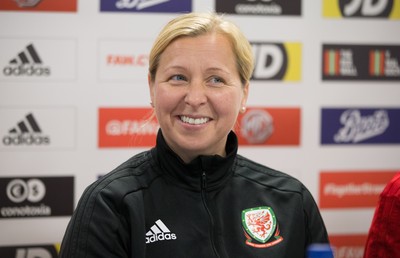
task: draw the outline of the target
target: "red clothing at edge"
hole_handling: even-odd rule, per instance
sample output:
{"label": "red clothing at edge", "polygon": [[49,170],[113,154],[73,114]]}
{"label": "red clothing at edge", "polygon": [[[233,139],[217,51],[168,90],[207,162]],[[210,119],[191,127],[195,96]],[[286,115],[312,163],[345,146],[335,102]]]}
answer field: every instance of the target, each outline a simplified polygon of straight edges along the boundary
{"label": "red clothing at edge", "polygon": [[364,254],[364,258],[400,258],[400,173],[397,173],[386,186],[381,194],[372,222],[367,239]]}

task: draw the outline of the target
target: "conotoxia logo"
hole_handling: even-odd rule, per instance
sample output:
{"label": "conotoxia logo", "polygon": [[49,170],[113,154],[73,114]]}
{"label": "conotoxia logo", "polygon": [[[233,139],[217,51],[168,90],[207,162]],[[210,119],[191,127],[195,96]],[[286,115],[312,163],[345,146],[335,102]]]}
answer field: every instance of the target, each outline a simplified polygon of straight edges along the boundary
{"label": "conotoxia logo", "polygon": [[216,7],[216,11],[221,13],[225,13],[247,15],[290,15],[297,16],[301,15],[301,0],[293,0],[289,1],[281,0],[231,0],[227,1],[215,1]]}
{"label": "conotoxia logo", "polygon": [[376,207],[380,193],[381,193],[386,185],[396,173],[396,171],[356,171],[344,172],[346,171],[336,172],[324,171],[320,173],[319,206],[321,209],[326,208],[371,208]]}
{"label": "conotoxia logo", "polygon": [[155,118],[151,118],[152,109],[148,108],[99,108],[99,148],[114,147],[133,147],[154,146],[156,141],[156,137],[159,127],[159,125]]}
{"label": "conotoxia logo", "polygon": [[400,19],[400,0],[323,0],[323,16],[325,17],[336,18],[340,17],[349,18],[355,17],[360,18],[379,18]]}
{"label": "conotoxia logo", "polygon": [[65,0],[61,1],[45,0],[2,0],[0,3],[0,10],[17,11],[52,11],[73,12],[77,12],[77,0]]}
{"label": "conotoxia logo", "polygon": [[192,12],[192,0],[101,0],[100,5],[100,10],[103,12],[111,11],[116,12],[160,12],[169,13]]}
{"label": "conotoxia logo", "polygon": [[367,235],[363,234],[358,235],[360,234],[355,235],[353,234],[349,234],[347,235],[329,235],[329,239],[331,244],[335,247],[335,258],[363,258],[364,251],[365,245],[367,239]]}
{"label": "conotoxia logo", "polygon": [[252,45],[255,58],[255,68],[252,76],[252,80],[272,80],[295,81],[300,81],[301,77],[301,43],[269,43],[253,42]]}
{"label": "conotoxia logo", "polygon": [[9,258],[57,258],[60,247],[59,243],[54,245],[40,245],[18,246],[0,246],[0,257]]}
{"label": "conotoxia logo", "polygon": [[323,80],[384,80],[388,81],[400,80],[400,45],[341,45],[323,44],[322,77]]}
{"label": "conotoxia logo", "polygon": [[237,129],[238,139],[240,145],[300,145],[300,108],[264,108],[250,107],[244,114],[240,114],[238,118]]}
{"label": "conotoxia logo", "polygon": [[400,109],[379,109],[365,108],[361,109],[323,108],[322,113],[321,142],[323,144],[396,144],[400,143]]}
{"label": "conotoxia logo", "polygon": [[0,189],[5,189],[0,192],[0,218],[40,217],[49,216],[68,216],[72,214],[73,206],[73,177],[50,177],[30,178],[23,177],[19,178],[0,178]]}

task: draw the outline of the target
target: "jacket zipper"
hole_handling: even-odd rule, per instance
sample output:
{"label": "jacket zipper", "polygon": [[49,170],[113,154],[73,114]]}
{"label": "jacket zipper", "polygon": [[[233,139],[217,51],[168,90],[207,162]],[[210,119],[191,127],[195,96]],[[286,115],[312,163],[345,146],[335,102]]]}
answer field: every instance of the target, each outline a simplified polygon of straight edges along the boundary
{"label": "jacket zipper", "polygon": [[213,217],[210,210],[209,210],[206,199],[206,187],[207,189],[206,175],[205,171],[203,171],[201,181],[201,193],[203,204],[206,210],[210,220],[210,234],[212,246],[214,252],[217,258],[218,257],[219,258],[220,256],[217,251],[215,243],[214,234],[214,222]]}

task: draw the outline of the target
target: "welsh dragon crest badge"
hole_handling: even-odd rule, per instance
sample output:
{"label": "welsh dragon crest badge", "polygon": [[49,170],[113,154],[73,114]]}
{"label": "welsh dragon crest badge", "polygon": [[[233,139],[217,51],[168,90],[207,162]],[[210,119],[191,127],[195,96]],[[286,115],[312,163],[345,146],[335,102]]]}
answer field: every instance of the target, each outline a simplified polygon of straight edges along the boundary
{"label": "welsh dragon crest badge", "polygon": [[276,217],[271,207],[262,206],[248,209],[242,211],[242,223],[244,231],[246,238],[246,244],[253,247],[260,248],[266,248],[277,244],[282,241],[283,241],[283,237],[279,235],[280,232]]}

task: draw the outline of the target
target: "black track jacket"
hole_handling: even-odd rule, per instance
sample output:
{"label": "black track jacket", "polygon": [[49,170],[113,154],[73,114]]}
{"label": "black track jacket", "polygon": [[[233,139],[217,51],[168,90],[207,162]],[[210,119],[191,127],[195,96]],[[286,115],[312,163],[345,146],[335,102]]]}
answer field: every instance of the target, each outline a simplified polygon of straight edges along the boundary
{"label": "black track jacket", "polygon": [[237,154],[238,145],[236,136],[232,131],[229,135],[226,148],[227,157],[213,156],[201,156],[186,165],[166,144],[160,130],[158,134],[156,147],[148,151],[136,155],[88,187],[83,194],[69,224],[61,246],[60,258],[100,258],[129,257],[136,258],[149,257],[154,258],[167,257],[182,258],[245,257],[303,258],[308,245],[312,243],[328,243],[327,232],[315,201],[304,185],[293,177],[256,163]]}

